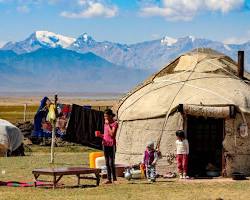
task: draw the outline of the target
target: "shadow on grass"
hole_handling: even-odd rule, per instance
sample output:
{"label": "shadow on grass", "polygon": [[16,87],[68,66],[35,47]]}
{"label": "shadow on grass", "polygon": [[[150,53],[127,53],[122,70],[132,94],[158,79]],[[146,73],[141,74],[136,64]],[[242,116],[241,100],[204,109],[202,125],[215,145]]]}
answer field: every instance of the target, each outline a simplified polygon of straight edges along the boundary
{"label": "shadow on grass", "polygon": [[140,184],[138,185],[143,184],[149,185],[148,184],[162,183],[166,183],[177,182],[174,180],[158,180],[155,182],[149,182],[143,181],[139,182],[141,181],[131,182],[133,181],[129,182],[127,183],[129,184]]}
{"label": "shadow on grass", "polygon": [[[61,189],[68,189],[83,188],[94,188],[99,186],[93,185],[75,185],[71,186],[61,185],[59,186],[58,186],[55,188],[56,190]],[[38,186],[35,188],[44,189],[52,189],[53,191],[53,186]]]}

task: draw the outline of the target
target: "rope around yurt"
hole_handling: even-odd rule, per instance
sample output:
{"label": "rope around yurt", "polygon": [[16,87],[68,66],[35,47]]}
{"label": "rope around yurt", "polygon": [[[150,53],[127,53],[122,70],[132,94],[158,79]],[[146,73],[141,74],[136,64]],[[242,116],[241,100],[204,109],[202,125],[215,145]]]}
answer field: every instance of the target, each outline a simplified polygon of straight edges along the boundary
{"label": "rope around yurt", "polygon": [[[197,53],[196,62],[192,70],[186,80],[182,82],[182,86],[179,89],[171,102],[171,103],[165,118],[163,124],[160,135],[157,141],[156,147],[157,151],[161,152],[160,151],[160,145],[163,134],[164,129],[167,124],[169,116],[171,112],[171,107],[176,98],[181,90],[184,86],[186,82],[190,78],[193,73],[199,62],[198,61],[198,50],[197,48]],[[200,61],[201,62],[203,59],[200,60]]]}

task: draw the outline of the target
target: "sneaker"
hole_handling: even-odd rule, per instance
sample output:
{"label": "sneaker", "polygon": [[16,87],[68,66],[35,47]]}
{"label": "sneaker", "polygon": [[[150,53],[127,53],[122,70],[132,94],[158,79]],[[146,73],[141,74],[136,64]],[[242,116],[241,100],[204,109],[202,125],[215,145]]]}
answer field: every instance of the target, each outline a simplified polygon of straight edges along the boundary
{"label": "sneaker", "polygon": [[183,179],[189,179],[189,176],[186,175],[186,173],[183,173]]}
{"label": "sneaker", "polygon": [[180,173],[179,176],[180,179],[183,179],[184,177],[182,173]]}

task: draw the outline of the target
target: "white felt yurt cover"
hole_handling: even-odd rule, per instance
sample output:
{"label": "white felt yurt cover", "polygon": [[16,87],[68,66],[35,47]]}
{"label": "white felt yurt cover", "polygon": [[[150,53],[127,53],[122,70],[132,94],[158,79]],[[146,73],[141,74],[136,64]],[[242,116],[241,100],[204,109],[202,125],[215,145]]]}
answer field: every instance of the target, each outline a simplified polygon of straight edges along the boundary
{"label": "white felt yurt cover", "polygon": [[[250,88],[248,83],[237,76],[237,65],[233,60],[226,56],[212,50],[204,49],[206,50],[196,50],[182,55],[160,71],[147,80],[145,82],[142,86],[128,94],[122,101],[119,106],[118,115],[119,120],[124,121],[155,118],[164,116],[180,104],[199,105],[235,105],[242,111],[246,113],[250,113]],[[249,76],[246,72],[244,76]]]}
{"label": "white felt yurt cover", "polygon": [[21,133],[20,129],[15,126],[9,122],[5,120],[0,119],[0,147],[1,151],[6,151],[8,150],[13,151],[17,149],[21,144],[22,143],[24,138],[22,133]]}

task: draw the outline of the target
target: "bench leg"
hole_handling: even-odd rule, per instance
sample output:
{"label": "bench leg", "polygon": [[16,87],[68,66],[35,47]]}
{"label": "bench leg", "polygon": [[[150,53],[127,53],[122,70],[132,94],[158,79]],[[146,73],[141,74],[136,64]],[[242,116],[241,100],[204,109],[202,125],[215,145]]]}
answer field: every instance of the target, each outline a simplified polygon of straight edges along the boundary
{"label": "bench leg", "polygon": [[100,182],[100,176],[99,172],[97,172],[95,173],[96,179],[96,185],[99,186]]}
{"label": "bench leg", "polygon": [[79,174],[75,175],[77,176],[77,185],[80,186],[80,175]]}
{"label": "bench leg", "polygon": [[64,175],[60,175],[57,179],[56,175],[54,175],[53,186],[53,188],[54,190],[57,184],[63,176]]}
{"label": "bench leg", "polygon": [[53,178],[53,189],[55,189],[56,185],[56,175],[54,175]]}
{"label": "bench leg", "polygon": [[37,187],[37,180],[40,175],[41,174],[34,174],[35,181],[34,182],[34,186]]}

